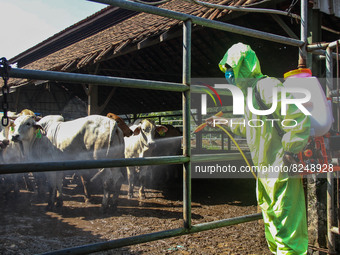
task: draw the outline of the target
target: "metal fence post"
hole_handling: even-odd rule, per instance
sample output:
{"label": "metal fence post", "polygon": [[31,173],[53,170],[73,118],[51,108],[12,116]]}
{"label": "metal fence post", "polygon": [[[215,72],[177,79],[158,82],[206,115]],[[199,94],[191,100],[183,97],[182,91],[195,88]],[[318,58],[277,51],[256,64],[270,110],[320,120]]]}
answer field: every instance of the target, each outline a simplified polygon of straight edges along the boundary
{"label": "metal fence post", "polygon": [[308,26],[307,17],[308,7],[307,0],[301,0],[301,18],[300,39],[305,43],[299,47],[299,58],[298,67],[300,68],[304,68],[306,67],[307,53],[306,45],[307,43],[307,36]]}
{"label": "metal fence post", "polygon": [[[331,254],[335,254],[335,237],[331,230],[331,229],[333,225],[334,211],[333,213],[334,207],[334,189],[333,191],[334,185],[334,180],[333,173],[328,171],[327,176],[327,232],[328,252]],[[328,96],[331,90],[332,92],[333,86],[333,64],[332,51],[331,47],[328,46],[326,50],[326,93]]]}
{"label": "metal fence post", "polygon": [[[183,60],[182,81],[184,85],[190,86],[191,80],[191,28],[192,24],[191,20],[186,20],[183,25]],[[184,228],[191,228],[191,161],[183,164],[183,210]],[[186,157],[190,157],[191,153],[190,128],[190,89],[182,93],[183,101],[183,153]]]}

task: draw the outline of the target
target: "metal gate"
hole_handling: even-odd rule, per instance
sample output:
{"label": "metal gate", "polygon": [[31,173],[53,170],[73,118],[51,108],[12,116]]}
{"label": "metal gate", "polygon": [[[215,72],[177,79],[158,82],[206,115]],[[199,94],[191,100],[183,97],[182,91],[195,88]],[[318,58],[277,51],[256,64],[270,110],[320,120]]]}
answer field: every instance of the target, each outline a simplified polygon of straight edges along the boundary
{"label": "metal gate", "polygon": [[192,23],[207,27],[276,42],[298,47],[300,48],[300,58],[305,61],[307,53],[306,43],[307,39],[307,0],[301,0],[301,40],[291,38],[220,22],[168,10],[157,7],[124,0],[90,0],[92,1],[111,5],[130,10],[149,13],[183,21],[183,57],[182,84],[178,83],[152,81],[81,74],[46,71],[31,70],[15,68],[8,70],[9,77],[15,78],[38,79],[42,80],[76,82],[97,85],[172,91],[181,92],[183,100],[182,106],[183,114],[183,155],[179,156],[154,157],[144,158],[75,161],[0,165],[0,174],[35,172],[63,170],[83,169],[150,165],[173,164],[183,164],[183,227],[179,228],[146,234],[81,246],[45,253],[46,254],[86,254],[101,251],[167,238],[213,229],[261,219],[260,213],[194,225],[191,224],[191,163],[198,162],[221,161],[242,159],[239,153],[207,155],[191,156],[190,139],[190,100],[191,68],[191,45]]}

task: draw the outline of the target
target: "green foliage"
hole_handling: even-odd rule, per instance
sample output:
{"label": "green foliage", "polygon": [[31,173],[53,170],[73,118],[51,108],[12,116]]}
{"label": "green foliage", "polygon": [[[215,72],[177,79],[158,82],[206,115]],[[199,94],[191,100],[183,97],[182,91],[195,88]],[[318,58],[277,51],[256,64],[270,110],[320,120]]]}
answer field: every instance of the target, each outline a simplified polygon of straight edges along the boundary
{"label": "green foliage", "polygon": [[139,114],[138,118],[149,118],[154,120],[157,124],[161,123],[162,124],[167,124],[172,125],[178,127],[182,127],[182,111],[167,111],[165,112],[155,112],[151,113]]}

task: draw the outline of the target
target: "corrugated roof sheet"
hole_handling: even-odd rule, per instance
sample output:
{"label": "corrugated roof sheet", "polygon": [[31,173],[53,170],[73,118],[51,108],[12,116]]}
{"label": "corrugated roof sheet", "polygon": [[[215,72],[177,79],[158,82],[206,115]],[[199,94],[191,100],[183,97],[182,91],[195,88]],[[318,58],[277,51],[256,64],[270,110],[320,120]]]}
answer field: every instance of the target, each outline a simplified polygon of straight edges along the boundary
{"label": "corrugated roof sheet", "polygon": [[340,1],[338,0],[314,0],[314,8],[320,9],[320,11],[326,13],[326,14],[335,15],[335,16],[340,18]]}

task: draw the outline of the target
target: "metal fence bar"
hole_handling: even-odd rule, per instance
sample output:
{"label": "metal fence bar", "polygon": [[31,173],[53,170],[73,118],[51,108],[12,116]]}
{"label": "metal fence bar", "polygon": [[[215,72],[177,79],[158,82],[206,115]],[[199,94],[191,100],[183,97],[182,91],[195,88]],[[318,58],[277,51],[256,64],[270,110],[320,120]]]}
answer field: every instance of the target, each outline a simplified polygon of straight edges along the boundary
{"label": "metal fence bar", "polygon": [[[327,53],[326,50],[314,50],[311,52],[310,53],[317,55],[319,55],[319,59],[321,60],[325,60],[326,58]],[[335,59],[337,58],[337,54],[332,52],[331,56]],[[339,58],[339,53],[338,56]]]}
{"label": "metal fence bar", "polygon": [[48,171],[69,170],[91,169],[96,168],[122,167],[131,166],[159,165],[174,164],[181,164],[186,163],[190,161],[189,157],[182,156],[168,156],[156,157],[134,158],[111,159],[91,160],[76,160],[72,161],[50,162],[28,163],[8,164],[0,165],[0,174],[26,173],[29,172],[44,172]]}
{"label": "metal fence bar", "polygon": [[[328,251],[331,255],[336,253],[335,235],[332,231],[334,220],[334,178],[333,173],[329,172],[327,174],[327,206],[326,204],[327,212],[327,241]],[[332,49],[329,45],[326,49],[326,90],[327,96],[331,94],[330,93],[333,89],[334,88],[333,83],[333,66]]]}
{"label": "metal fence bar", "polygon": [[[191,158],[191,162],[194,163],[212,162],[223,161],[227,162],[228,161],[232,161],[243,160],[243,158],[241,154],[239,153],[223,153],[221,154],[208,154],[192,155]],[[250,152],[246,152],[248,153],[244,153],[247,158],[251,160],[251,156]]]}
{"label": "metal fence bar", "polygon": [[152,241],[194,233],[218,228],[225,227],[247,222],[258,220],[262,218],[261,212],[256,214],[246,215],[222,220],[199,224],[193,226],[189,229],[185,228],[181,228],[157,232],[141,235],[97,243],[81,246],[66,249],[44,253],[40,255],[44,255],[79,254],[86,254],[118,248]]}
{"label": "metal fence bar", "polygon": [[200,25],[207,27],[221,30],[234,33],[252,37],[267,40],[285,44],[295,46],[300,46],[304,45],[304,42],[299,40],[290,38],[261,31],[253,29],[246,28],[239,26],[217,21],[210,20],[192,15],[182,13],[160,8],[158,7],[147,5],[125,0],[89,0],[89,1],[107,4],[130,10],[141,12],[144,12],[174,19],[185,21],[189,19],[195,24]]}
{"label": "metal fence bar", "polygon": [[144,80],[127,78],[121,78],[115,77],[94,75],[62,72],[51,71],[31,70],[27,69],[11,68],[8,73],[9,73],[9,77],[16,78],[22,78],[38,80],[62,81],[64,82],[83,83],[97,85],[109,86],[113,86],[144,89],[159,90],[181,92],[188,90],[189,88],[180,83],[164,82],[148,80]]}
{"label": "metal fence bar", "polygon": [[[183,23],[183,61],[182,80],[183,84],[189,87],[191,83],[191,33],[192,23],[189,19]],[[183,164],[183,222],[185,228],[191,228],[191,162],[189,161]],[[191,96],[190,89],[182,93],[183,103],[182,101],[183,113],[183,156],[190,158],[191,152],[191,140],[190,138],[191,134],[190,130],[191,104]]]}
{"label": "metal fence bar", "polygon": [[338,43],[339,45],[340,41],[340,40],[338,40],[331,42],[328,46],[328,47],[333,49],[334,48],[337,46]]}
{"label": "metal fence bar", "polygon": [[318,43],[312,44],[307,46],[307,50],[310,51],[321,49],[326,49],[327,47],[331,48],[335,48],[338,42],[339,44],[340,42],[340,40],[337,40],[332,42],[328,43],[330,42]]}
{"label": "metal fence bar", "polygon": [[[29,172],[41,172],[63,170],[73,170],[86,169],[101,168],[118,167],[135,166],[139,165],[143,166],[148,165],[156,165],[179,164],[188,163],[190,159],[188,156],[182,156],[169,156],[155,157],[135,158],[113,159],[89,160],[77,160],[57,162],[39,162],[8,164],[0,164],[0,174],[26,173]],[[238,153],[229,153],[225,154],[209,154],[191,155],[191,163],[196,163],[216,161],[232,161],[243,160],[242,156]],[[250,159],[250,153],[245,153],[246,157]]]}

